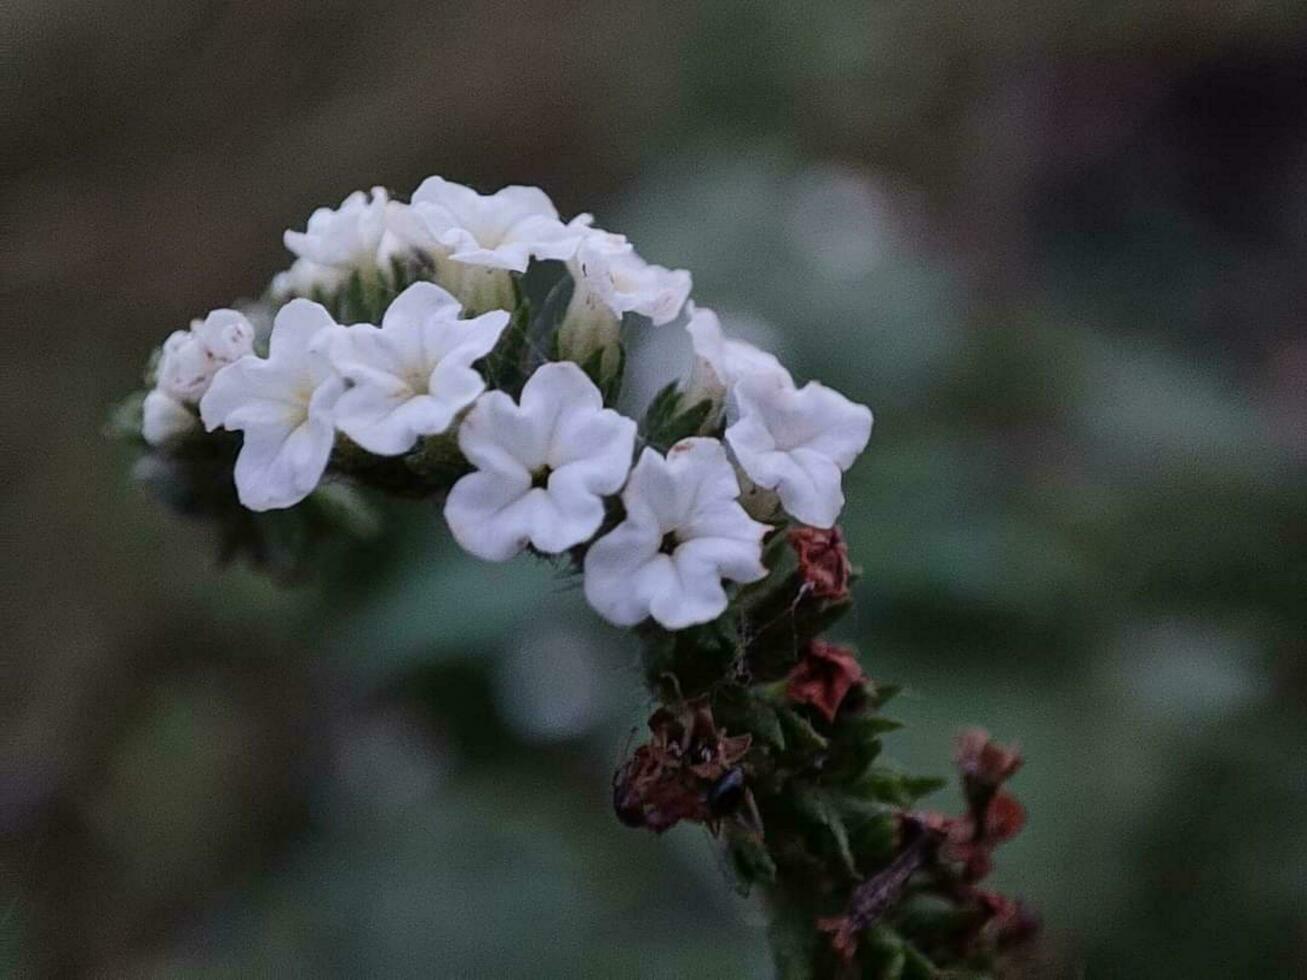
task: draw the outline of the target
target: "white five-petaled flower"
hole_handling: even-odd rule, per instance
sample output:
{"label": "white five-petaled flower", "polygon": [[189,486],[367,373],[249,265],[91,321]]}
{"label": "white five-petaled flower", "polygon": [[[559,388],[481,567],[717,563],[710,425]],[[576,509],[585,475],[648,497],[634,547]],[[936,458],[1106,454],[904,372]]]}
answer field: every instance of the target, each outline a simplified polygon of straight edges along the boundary
{"label": "white five-petaled flower", "polygon": [[471,188],[434,176],[425,179],[413,194],[410,206],[392,206],[390,219],[396,233],[411,243],[463,264],[525,272],[530,258],[567,259],[574,253],[580,232],[563,224],[549,197],[540,188],[511,185],[489,195],[482,195]]}
{"label": "white five-petaled flower", "polygon": [[455,538],[466,551],[489,561],[505,561],[520,552],[528,543],[543,553],[558,553],[587,540],[597,531],[604,517],[603,497],[619,491],[631,467],[636,423],[603,406],[599,389],[574,363],[559,362],[542,365],[527,381],[518,405],[504,392],[491,391],[481,396],[459,426],[459,449],[478,470],[461,478],[450,491],[444,514]]}
{"label": "white five-petaled flower", "polygon": [[[387,226],[388,193],[381,187],[374,187],[371,192],[357,191],[346,197],[337,209],[319,208],[309,217],[305,232],[287,230],[283,236],[286,247],[302,259],[316,265],[344,269],[365,269],[376,265]],[[298,274],[301,279],[315,270],[313,266],[301,267]]]}
{"label": "white five-petaled flower", "polygon": [[[718,403],[728,399],[728,394],[742,378],[757,376],[772,376],[788,386],[793,383],[789,373],[775,356],[747,342],[725,336],[718,317],[712,309],[697,307],[692,303],[688,305],[689,318],[685,327],[691,338],[695,359],[691,374],[683,393],[683,405],[688,408],[705,399]],[[728,416],[734,414],[734,405],[728,409]]]}
{"label": "white five-petaled flower", "polygon": [[538,188],[514,185],[485,196],[468,187],[433,176],[425,179],[414,193],[410,204],[392,202],[387,216],[390,229],[401,242],[426,252],[435,262],[436,281],[457,297],[470,312],[514,308],[515,296],[510,272],[525,272],[531,258],[564,259],[572,255],[582,231],[563,224],[548,196]]}
{"label": "white five-petaled flower", "polygon": [[589,602],[609,623],[630,627],[650,616],[667,629],[677,630],[716,619],[728,606],[722,579],[745,583],[761,580],[768,573],[761,561],[761,541],[770,528],[749,518],[738,501],[739,484],[720,441],[695,436],[673,445],[665,458],[647,448],[632,471],[622,496],[626,511],[625,521],[589,547],[584,564],[584,591]]}
{"label": "white five-petaled flower", "polygon": [[872,429],[872,411],[815,381],[799,389],[776,376],[765,372],[742,377],[733,387],[732,396],[738,416],[726,429],[725,437],[743,471],[757,486],[776,491],[785,510],[798,520],[815,527],[832,527],[844,504],[841,476],[865,448]]}
{"label": "white five-petaled flower", "polygon": [[157,370],[157,387],[165,394],[182,403],[197,403],[204,394],[218,371],[252,351],[255,329],[243,314],[231,309],[219,309],[209,313],[205,320],[195,320],[190,329],[175,331],[164,341]]}
{"label": "white five-petaled flower", "polygon": [[434,283],[418,282],[406,289],[386,310],[380,328],[362,323],[337,332],[329,347],[331,362],[351,386],[336,404],[335,414],[337,427],[365,450],[381,455],[396,455],[409,451],[421,436],[440,434],[449,428],[458,412],[470,405],[485,388],[485,381],[470,365],[491,352],[511,316],[504,310],[493,311],[472,319],[459,319],[460,302]]}
{"label": "white five-petaled flower", "polygon": [[340,329],[322,306],[305,299],[294,299],[278,312],[272,328],[268,358],[248,355],[220,370],[200,403],[201,418],[210,432],[219,426],[244,432],[244,441],[235,465],[235,480],[240,501],[247,508],[258,511],[289,507],[303,499],[318,485],[329,459],[335,436],[333,409],[345,386],[323,349]]}

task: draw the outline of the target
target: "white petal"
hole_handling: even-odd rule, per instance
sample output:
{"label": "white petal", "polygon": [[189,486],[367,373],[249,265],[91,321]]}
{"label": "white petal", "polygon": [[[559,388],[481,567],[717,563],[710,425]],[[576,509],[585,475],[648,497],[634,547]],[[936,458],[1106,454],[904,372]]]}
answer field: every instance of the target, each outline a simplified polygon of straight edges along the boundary
{"label": "white petal", "polygon": [[532,495],[529,475],[490,471],[479,471],[462,477],[452,488],[445,504],[444,516],[456,541],[469,553],[488,561],[506,561],[519,553],[529,539],[537,500]]}
{"label": "white petal", "polygon": [[565,473],[555,471],[549,479],[547,489],[538,488],[532,491],[536,504],[529,535],[530,542],[537,550],[549,554],[560,553],[593,537],[604,519],[604,508],[601,496],[569,479]]}
{"label": "white petal", "polygon": [[219,371],[200,403],[201,417],[207,430],[212,431],[217,428],[241,429],[248,425],[296,425],[305,415],[305,404],[295,399],[293,391],[294,377],[264,359],[249,355]]}
{"label": "white petal", "polygon": [[484,247],[470,234],[458,228],[446,233],[442,238],[442,244],[449,248],[451,260],[470,265],[502,269],[510,271],[525,272],[532,254],[532,245],[528,242],[502,242],[492,248]]}
{"label": "white petal", "polygon": [[290,507],[304,499],[318,484],[329,460],[335,434],[330,426],[320,422],[306,421],[294,429],[288,430],[271,426],[247,429],[234,471],[239,500],[249,510],[260,511]]}
{"label": "white petal", "polygon": [[529,484],[530,474],[544,464],[548,433],[534,419],[525,416],[507,393],[491,390],[480,397],[459,427],[458,438],[462,454],[478,469],[523,478]]}
{"label": "white petal", "polygon": [[677,442],[668,450],[666,466],[676,482],[678,507],[677,527],[688,526],[699,512],[706,508],[735,501],[739,494],[739,484],[721,443],[714,438],[692,437]]}
{"label": "white petal", "polygon": [[[522,410],[540,421],[543,426],[553,432],[574,416],[587,417],[598,413],[602,408],[602,395],[587,375],[576,365],[570,362],[554,362],[543,365],[535,371],[524,386],[520,401]],[[566,447],[554,447],[554,454],[562,452]]]}
{"label": "white petal", "polygon": [[337,404],[336,423],[339,429],[366,451],[379,455],[400,455],[412,449],[420,436],[446,431],[452,420],[452,413],[443,404],[428,396],[414,396],[408,389],[402,388],[397,392],[387,390],[379,385],[358,385],[344,392]]}
{"label": "white petal", "polygon": [[775,375],[791,385],[792,381],[788,372],[775,356],[744,341],[725,337],[718,317],[711,309],[696,307],[691,303],[689,320],[686,325],[696,356],[706,363],[719,383],[730,388],[746,377],[757,375]]}
{"label": "white petal", "polygon": [[660,535],[668,532],[678,526],[688,516],[685,497],[667,460],[652,448],[645,448],[631,472],[622,496],[626,512],[657,526]]}
{"label": "white petal", "polygon": [[647,316],[655,325],[662,325],[675,318],[687,300],[692,286],[690,274],[684,270],[671,270],[648,263],[639,256],[624,237],[593,228],[579,242],[570,266],[581,300],[573,299],[576,308],[591,292],[619,317],[627,311]]}
{"label": "white petal", "polygon": [[381,242],[387,226],[388,196],[384,188],[374,186],[370,196],[361,191],[350,194],[337,209],[318,208],[309,218],[304,232],[289,230],[283,236],[286,247],[302,259],[324,266],[347,268],[376,263]]}
{"label": "white petal", "polygon": [[556,425],[554,438],[547,459],[554,472],[551,478],[572,481],[589,492],[604,495],[613,494],[621,489],[631,468],[637,427],[634,421],[609,410],[585,412],[573,412],[561,417]]}
{"label": "white petal", "polygon": [[711,621],[724,613],[728,603],[718,570],[707,555],[702,558],[682,556],[685,546],[681,546],[672,557],[670,563],[673,572],[662,589],[653,593],[649,606],[650,615],[664,628],[676,630]]}
{"label": "white petal", "polygon": [[336,326],[335,322],[326,309],[318,303],[302,298],[292,300],[280,309],[275,317],[269,343],[269,359],[297,361],[309,354],[311,344],[319,332]]}
{"label": "white petal", "polygon": [[670,559],[658,553],[662,532],[650,522],[628,519],[589,547],[584,564],[584,591],[588,602],[606,620],[618,626],[632,626],[647,618],[652,598],[667,588],[674,573]]}
{"label": "white petal", "polygon": [[407,325],[420,325],[432,320],[456,320],[461,312],[461,305],[457,299],[444,289],[434,283],[422,281],[412,284],[396,297],[383,314],[382,328],[397,328]]}

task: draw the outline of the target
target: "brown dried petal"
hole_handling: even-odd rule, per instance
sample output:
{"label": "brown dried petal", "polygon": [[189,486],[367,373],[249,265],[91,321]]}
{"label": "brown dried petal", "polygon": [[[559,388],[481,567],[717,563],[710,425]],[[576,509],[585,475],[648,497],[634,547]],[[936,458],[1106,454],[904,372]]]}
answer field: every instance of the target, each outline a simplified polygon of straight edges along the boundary
{"label": "brown dried petal", "polygon": [[852,568],[842,533],[837,526],[827,530],[808,527],[800,527],[789,531],[788,538],[798,557],[800,573],[811,594],[816,597],[837,600],[847,597]]}
{"label": "brown dried petal", "polygon": [[787,695],[791,700],[813,706],[829,721],[833,721],[844,698],[852,688],[864,682],[865,676],[856,658],[850,649],[818,639],[809,644],[804,657],[791,671],[787,680]]}

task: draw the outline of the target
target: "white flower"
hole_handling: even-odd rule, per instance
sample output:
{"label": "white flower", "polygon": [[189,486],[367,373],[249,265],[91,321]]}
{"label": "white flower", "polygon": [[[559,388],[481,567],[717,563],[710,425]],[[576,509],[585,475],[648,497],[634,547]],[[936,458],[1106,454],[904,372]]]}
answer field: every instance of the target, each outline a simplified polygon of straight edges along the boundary
{"label": "white flower", "polygon": [[487,196],[468,187],[433,176],[425,179],[414,193],[410,206],[392,206],[389,220],[398,235],[413,244],[459,263],[524,273],[530,258],[567,259],[575,250],[579,232],[564,225],[548,196],[537,187],[509,186]]}
{"label": "white flower", "polygon": [[327,466],[334,440],[333,409],[345,386],[322,349],[340,329],[322,306],[305,299],[294,299],[278,312],[272,328],[268,358],[249,355],[220,370],[200,404],[201,417],[210,432],[218,427],[244,431],[244,441],[234,468],[239,501],[247,508],[258,511],[290,507],[314,490]]}
{"label": "white flower", "polygon": [[148,444],[155,447],[163,446],[183,436],[196,427],[197,419],[193,410],[164,391],[155,388],[143,401],[141,434]]}
{"label": "white flower", "polygon": [[588,540],[598,529],[604,517],[603,496],[619,491],[632,464],[636,423],[603,406],[600,392],[579,367],[566,361],[541,366],[526,383],[518,405],[504,392],[492,391],[481,396],[459,427],[459,447],[477,471],[458,480],[445,503],[445,517],[457,542],[470,553],[490,561],[508,560],[529,544],[541,552],[557,553]]}
{"label": "white flower", "polygon": [[743,471],[758,486],[776,491],[785,510],[798,520],[815,527],[832,527],[844,503],[840,478],[866,446],[872,427],[871,410],[814,381],[798,389],[772,374],[762,373],[744,377],[735,384],[732,394],[739,416],[726,430],[725,437]]}
{"label": "white flower", "polygon": [[738,502],[739,485],[720,441],[695,437],[674,444],[665,458],[647,448],[633,470],[623,494],[626,520],[590,547],[584,565],[584,590],[589,603],[606,619],[619,627],[635,625],[650,615],[665,628],[676,630],[715,619],[728,606],[722,579],[745,583],[763,579],[768,571],[761,562],[761,541],[770,528],[749,518]]}
{"label": "white flower", "polygon": [[204,395],[216,373],[224,367],[251,352],[254,338],[254,328],[245,316],[234,310],[220,309],[211,312],[203,321],[195,320],[189,330],[176,331],[164,341],[157,371],[157,388],[179,402],[196,403]]}
{"label": "white flower", "polygon": [[685,270],[672,270],[645,262],[624,236],[591,229],[581,240],[569,265],[575,279],[577,294],[572,301],[599,301],[613,314],[619,317],[627,311],[648,317],[655,325],[662,325],[676,318],[688,298],[692,285],[690,273]]}
{"label": "white flower", "polygon": [[404,290],[387,309],[380,328],[361,323],[338,332],[329,347],[332,363],[351,387],[337,402],[335,413],[337,427],[367,451],[382,455],[397,455],[409,451],[420,437],[446,432],[457,414],[485,390],[485,382],[471,365],[491,351],[511,318],[506,311],[494,311],[473,319],[458,319],[462,307],[454,297],[433,283],[419,282]]}
{"label": "white flower", "polygon": [[342,286],[349,277],[349,269],[325,265],[303,258],[297,258],[288,269],[275,275],[269,287],[270,295],[279,303],[298,296],[310,297],[319,292],[326,294],[334,292]]}
{"label": "white flower", "polygon": [[383,187],[374,187],[370,193],[356,191],[345,198],[337,209],[321,208],[315,210],[309,218],[305,232],[287,230],[283,236],[286,247],[300,257],[318,265],[346,269],[375,267],[387,224],[388,195]]}
{"label": "white flower", "polygon": [[603,352],[602,372],[606,377],[616,369],[621,319],[626,312],[633,312],[649,318],[654,325],[662,325],[676,318],[688,297],[692,286],[690,274],[684,270],[671,270],[644,262],[624,236],[587,228],[591,216],[582,215],[568,226],[584,233],[568,266],[575,284],[573,295],[559,331],[559,349],[563,356],[579,363],[585,363],[598,352]]}
{"label": "white flower", "polygon": [[728,393],[743,378],[754,376],[773,376],[789,386],[793,383],[789,373],[775,356],[745,341],[725,337],[717,314],[708,308],[698,308],[691,302],[686,330],[690,334],[696,361],[683,394],[682,403],[686,409],[704,400],[719,402],[727,398]]}

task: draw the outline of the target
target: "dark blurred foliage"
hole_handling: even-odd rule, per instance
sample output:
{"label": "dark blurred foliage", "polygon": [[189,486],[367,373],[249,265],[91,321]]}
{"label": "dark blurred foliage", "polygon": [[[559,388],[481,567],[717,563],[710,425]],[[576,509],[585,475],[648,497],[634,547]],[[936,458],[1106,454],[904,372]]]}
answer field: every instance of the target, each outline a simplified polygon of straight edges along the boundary
{"label": "dark blurred foliage", "polygon": [[[130,479],[128,453],[99,437],[108,404],[134,387],[149,349],[188,318],[257,291],[286,261],[278,233],[358,186],[408,188],[433,171],[489,189],[510,180],[545,185],[566,213],[590,208],[655,260],[693,268],[698,298],[878,412],[872,447],[850,479],[846,532],[864,568],[854,638],[870,675],[908,685],[890,752],[917,771],[946,772],[953,731],[974,722],[1023,744],[1029,828],[1002,856],[997,882],[1044,910],[1052,975],[1163,977],[1293,976],[1307,971],[1307,492],[1307,14],[1298,3],[737,2],[321,3],[14,0],[0,8],[0,284],[4,563],[0,770],[0,964],[37,975],[333,975],[749,977],[767,974],[758,914],[735,897],[702,832],[683,827],[657,841],[613,820],[608,779],[644,709],[632,648],[585,613],[574,586],[529,563],[482,567],[457,556],[428,509],[396,505],[381,539],[325,566],[319,586],[287,591],[239,569],[215,567],[216,541],[155,505]],[[680,354],[648,350],[644,360],[680,371]]]}

